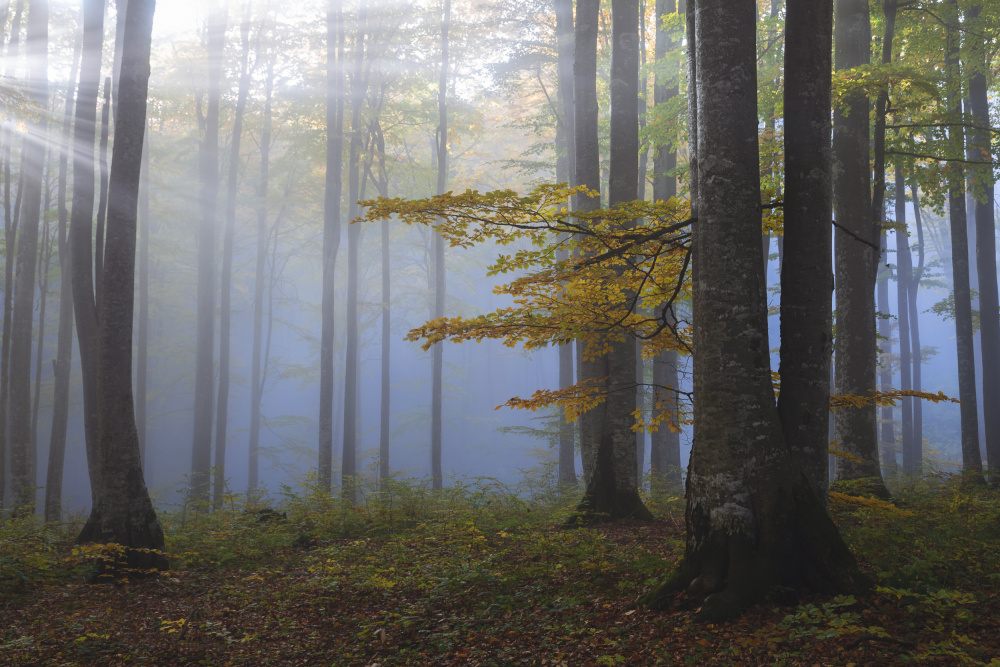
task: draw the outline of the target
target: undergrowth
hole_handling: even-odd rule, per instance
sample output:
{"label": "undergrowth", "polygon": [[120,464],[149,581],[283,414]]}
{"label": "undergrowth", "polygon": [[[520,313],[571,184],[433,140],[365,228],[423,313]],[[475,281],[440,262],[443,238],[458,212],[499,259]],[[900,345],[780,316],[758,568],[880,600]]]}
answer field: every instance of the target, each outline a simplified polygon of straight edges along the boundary
{"label": "undergrowth", "polygon": [[[575,506],[580,490],[541,485],[507,485],[486,477],[460,480],[437,492],[424,481],[395,480],[381,487],[360,485],[353,505],[308,484],[252,500],[231,493],[217,512],[187,502],[160,509],[172,571],[156,579],[93,587],[84,585],[103,549],[72,544],[83,517],[48,527],[31,516],[0,521],[0,609],[1,664],[403,664],[821,664],[833,654],[836,664],[899,664],[918,662],[996,666],[997,617],[1000,606],[1000,496],[989,488],[968,486],[956,478],[936,474],[898,489],[892,502],[840,493],[831,493],[831,512],[864,569],[880,582],[870,598],[808,598],[792,608],[760,607],[727,625],[692,625],[688,609],[653,614],[633,604],[667,574],[683,553],[683,500],[675,493],[647,493],[646,502],[659,520],[575,530],[559,529]],[[325,661],[335,647],[338,660]]]}

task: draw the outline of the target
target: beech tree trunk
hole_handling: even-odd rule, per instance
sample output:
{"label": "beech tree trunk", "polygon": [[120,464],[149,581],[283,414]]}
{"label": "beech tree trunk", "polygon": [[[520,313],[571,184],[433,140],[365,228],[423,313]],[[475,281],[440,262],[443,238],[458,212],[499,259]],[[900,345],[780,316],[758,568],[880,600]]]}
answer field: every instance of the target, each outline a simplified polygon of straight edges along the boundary
{"label": "beech tree trunk", "polygon": [[335,265],[341,234],[342,157],[344,104],[342,92],[343,79],[340,64],[343,60],[344,46],[341,0],[328,0],[326,22],[327,32],[326,75],[327,96],[326,101],[326,169],[324,203],[322,317],[321,332],[319,433],[318,452],[318,483],[320,490],[329,492],[332,482],[333,416],[334,391]]}
{"label": "beech tree trunk", "polygon": [[[880,236],[883,250],[880,267],[885,273],[878,282],[877,297],[879,348],[879,383],[881,391],[890,391],[892,387],[892,376],[891,359],[892,351],[889,297],[889,284],[891,270],[888,264],[888,250],[886,234],[884,230]],[[880,441],[882,464],[885,476],[893,477],[897,474],[895,435],[892,406],[887,405],[880,408]]]}
{"label": "beech tree trunk", "polygon": [[[449,63],[451,0],[444,0],[443,16],[441,26],[441,63],[438,93],[439,122],[437,132],[437,192],[442,195],[447,189],[449,164],[448,147],[447,83]],[[442,445],[443,425],[442,421],[443,343],[438,341],[431,349],[432,365],[431,455],[432,488],[438,489],[443,487],[442,456]],[[432,237],[432,260],[434,279],[432,319],[444,318],[446,298],[446,275],[444,239],[436,233]]]}
{"label": "beech tree trunk", "polygon": [[[35,275],[37,269],[38,239],[46,145],[47,122],[45,114],[38,114],[29,121],[29,131],[25,133],[22,154],[22,187],[19,193],[20,205],[10,353],[10,435],[11,494],[14,509],[34,506],[35,465],[32,459],[31,414],[31,366],[32,332],[34,316]],[[47,0],[33,0],[29,6],[27,23],[28,93],[41,110],[48,106],[48,4]]]}
{"label": "beech tree trunk", "polygon": [[[978,417],[972,323],[967,222],[965,204],[965,171],[961,160],[948,165],[948,191],[955,315],[957,358],[961,423],[961,443],[964,472],[970,482],[982,482],[982,461],[979,448]],[[947,14],[947,46],[945,68],[948,89],[947,102],[954,123],[949,128],[950,153],[959,160],[964,157],[964,129],[962,124],[962,86],[959,68],[960,35],[957,0],[948,0],[944,3]]]}
{"label": "beech tree trunk", "polygon": [[104,562],[105,572],[135,576],[136,570],[167,569],[168,563],[163,551],[164,537],[143,479],[135,419],[132,386],[132,343],[137,206],[145,123],[154,0],[132,0],[126,19],[120,87],[119,113],[109,190],[109,209],[103,286],[104,292],[100,307],[98,378],[97,382],[100,450],[102,470],[99,500],[78,540],[120,544],[126,548],[124,562],[111,560]]}
{"label": "beech tree trunk", "polygon": [[[905,184],[902,164],[897,164],[895,168],[895,220],[897,227],[895,232],[897,263],[897,286],[898,334],[900,350],[900,390],[909,390],[913,389],[910,320],[910,291],[914,289],[912,259],[908,238],[905,205],[906,201]],[[914,398],[904,396],[901,401],[901,438],[902,464],[904,471],[909,471],[908,463],[912,460],[914,447],[913,424],[913,410]]]}
{"label": "beech tree trunk", "polygon": [[[914,270],[911,288],[908,292],[911,340],[911,349],[913,357],[912,376],[912,386],[915,391],[922,391],[922,354],[920,341],[919,312],[917,304],[917,293],[924,270],[925,260],[923,231],[918,192],[915,173],[913,173],[911,191],[917,235],[918,265]],[[918,474],[922,464],[922,401],[916,399],[913,403],[913,447],[908,458],[904,451],[904,469],[911,474]]]}
{"label": "beech tree trunk", "polygon": [[231,313],[231,291],[233,250],[235,234],[236,207],[243,122],[249,87],[250,15],[251,5],[248,1],[245,6],[244,15],[240,25],[241,45],[240,74],[231,143],[227,180],[227,196],[225,214],[225,227],[223,247],[223,263],[220,288],[221,293],[220,314],[220,351],[219,384],[216,413],[215,456],[213,495],[214,508],[218,510],[222,508],[224,498],[230,376]]}
{"label": "beech tree trunk", "polygon": [[[1000,484],[1000,298],[998,294],[996,253],[994,195],[995,181],[992,168],[975,167],[972,174],[974,179],[976,244],[975,253],[978,276],[980,306],[983,402],[986,452],[991,484]],[[968,143],[968,149],[975,161],[992,162],[989,129],[990,125],[987,89],[987,76],[993,77],[980,40],[976,36],[983,4],[974,4],[966,14],[966,27],[974,31],[965,39],[966,61],[970,66],[968,89],[973,126]]]}
{"label": "beech tree trunk", "polygon": [[72,268],[67,236],[68,211],[66,204],[72,113],[83,33],[76,39],[64,110],[64,122],[61,134],[57,198],[57,244],[60,267],[60,282],[59,319],[56,356],[53,362],[53,408],[45,493],[45,519],[47,523],[61,521],[61,495],[65,455],[69,397],[69,378],[72,355],[73,309],[72,296]]}
{"label": "beech tree trunk", "polygon": [[[574,30],[574,124],[575,184],[585,186],[593,193],[591,197],[577,196],[574,208],[580,212],[596,210],[600,207],[600,148],[598,138],[598,123],[599,113],[596,78],[597,58],[597,44],[600,10],[600,0],[577,0]],[[597,410],[591,410],[580,416],[580,441],[583,477],[587,481],[593,474],[599,414]],[[595,380],[604,377],[594,361],[587,360],[585,351],[586,344],[579,340],[576,344],[577,381]]]}
{"label": "beech tree trunk", "polygon": [[[693,225],[694,437],[687,487],[687,548],[674,578],[644,598],[643,603],[660,609],[670,604],[673,593],[685,590],[694,604],[700,604],[698,619],[715,620],[732,616],[782,586],[791,593],[811,592],[840,593],[859,591],[867,585],[786,438],[771,385],[767,329],[767,307],[760,260],[760,181],[757,130],[755,3],[749,0],[696,0],[698,168],[697,222]],[[786,51],[786,60],[822,61],[824,45],[829,45],[829,5],[808,0],[788,2],[788,33],[801,32],[802,45]],[[783,278],[805,281],[806,276],[783,273]],[[817,168],[822,170],[823,152],[815,154]],[[798,98],[808,109],[813,101],[807,95]],[[824,323],[811,321],[803,325],[820,329]]]}
{"label": "beech tree trunk", "polygon": [[[864,92],[849,96],[833,113],[833,155],[835,163],[833,180],[835,231],[835,273],[837,320],[835,379],[837,393],[870,397],[876,388],[875,280],[879,251],[877,227],[874,223],[870,186],[869,101]],[[850,489],[884,498],[890,497],[882,479],[878,453],[876,405],[840,409],[834,417],[837,446],[851,456],[838,458],[836,480],[855,482]],[[841,70],[868,64],[870,51],[870,20],[867,0],[835,0],[836,35],[835,68]],[[784,252],[784,261],[788,262],[790,253]]]}
{"label": "beech tree trunk", "polygon": [[199,149],[200,207],[201,217],[198,240],[197,331],[194,400],[194,416],[191,475],[192,499],[207,506],[210,492],[209,471],[212,465],[212,424],[213,420],[214,358],[216,209],[218,196],[219,122],[220,86],[226,22],[225,10],[217,0],[213,0],[209,3],[207,34],[208,78],[207,110],[203,120],[203,136]]}
{"label": "beech tree trunk", "polygon": [[142,468],[146,471],[148,363],[149,331],[149,241],[151,221],[150,210],[150,168],[149,125],[147,121],[143,146],[142,168],[138,204],[138,288],[139,310],[137,321],[136,396],[136,421]]}

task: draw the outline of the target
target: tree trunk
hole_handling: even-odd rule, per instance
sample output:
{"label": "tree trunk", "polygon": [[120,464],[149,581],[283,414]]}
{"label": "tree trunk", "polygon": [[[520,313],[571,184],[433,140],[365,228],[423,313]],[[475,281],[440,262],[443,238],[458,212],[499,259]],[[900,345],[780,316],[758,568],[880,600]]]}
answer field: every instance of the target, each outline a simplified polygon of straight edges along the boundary
{"label": "tree trunk", "polygon": [[[22,157],[22,194],[19,215],[10,356],[10,440],[11,492],[14,509],[34,505],[35,471],[31,445],[31,393],[30,389],[32,332],[34,308],[35,277],[38,252],[38,238],[47,127],[45,114],[39,114],[29,121],[30,130],[25,135]],[[33,100],[41,110],[48,106],[47,58],[49,13],[47,0],[34,0],[30,5],[27,22],[28,90]]]}
{"label": "tree trunk", "polygon": [[263,382],[262,359],[262,316],[264,304],[265,271],[268,243],[267,216],[267,202],[272,124],[272,104],[274,77],[274,63],[272,58],[266,63],[265,97],[260,145],[261,155],[260,173],[257,191],[257,242],[254,298],[251,376],[251,397],[249,447],[248,495],[251,502],[256,500],[259,480],[258,475],[259,447]]}
{"label": "tree trunk", "polygon": [[[950,163],[948,174],[948,191],[955,311],[957,362],[961,419],[961,438],[963,469],[970,482],[982,482],[982,463],[979,447],[978,419],[971,307],[967,226],[965,203],[965,178],[963,165],[961,161]],[[949,127],[950,152],[958,161],[964,157],[964,130],[962,124],[962,87],[959,69],[960,31],[957,0],[947,0],[945,6],[947,13],[947,48],[945,66],[945,75],[948,87],[947,102],[954,124]]]}
{"label": "tree trunk", "polygon": [[[558,67],[558,98],[560,103],[557,109],[557,182],[567,182],[571,187],[576,184],[575,161],[575,125],[573,68],[574,36],[573,0],[555,0],[553,4],[555,12]],[[575,485],[577,481],[575,467],[575,440],[573,426],[568,420],[565,408],[560,414],[558,448],[558,476],[560,484]],[[562,390],[574,383],[573,343],[565,343],[558,346],[559,372],[559,385]],[[558,259],[564,261],[568,259],[568,253],[561,250]]]}
{"label": "tree trunk", "polygon": [[107,211],[108,183],[109,179],[108,146],[110,130],[111,84],[111,77],[106,77],[104,83],[104,101],[101,114],[101,128],[99,146],[99,171],[98,204],[95,239],[94,272],[95,288],[95,297],[98,308],[101,301],[105,229]]}
{"label": "tree trunk", "polygon": [[136,423],[139,442],[141,464],[145,474],[147,461],[147,411],[149,324],[149,241],[151,220],[150,213],[150,167],[149,126],[147,121],[144,136],[142,166],[138,205],[138,233],[139,237],[138,262],[138,288],[139,310],[137,321],[136,396]]}
{"label": "tree trunk", "polygon": [[214,373],[214,353],[216,213],[218,194],[219,124],[220,87],[226,23],[225,9],[215,0],[209,3],[207,35],[208,78],[207,111],[204,118],[204,133],[199,149],[199,170],[200,186],[199,201],[201,216],[198,241],[197,331],[194,401],[194,418],[191,474],[192,498],[206,509],[209,499],[209,470],[212,464],[212,437]]}
{"label": "tree trunk", "polygon": [[235,111],[227,178],[227,193],[223,250],[223,263],[220,287],[221,296],[220,321],[220,353],[219,388],[217,397],[213,497],[214,509],[222,509],[225,490],[225,469],[230,381],[231,307],[232,268],[241,144],[245,109],[249,90],[250,12],[251,6],[249,2],[245,6],[244,15],[240,26],[241,38],[241,53],[239,86]]}
{"label": "tree trunk", "polygon": [[[973,170],[975,189],[976,262],[979,281],[979,288],[983,381],[983,407],[986,451],[991,484],[1000,484],[1000,428],[1000,313],[1000,299],[998,295],[995,231],[995,214],[993,202],[995,182],[992,169],[979,167]],[[971,65],[969,80],[970,109],[974,128],[970,134],[968,147],[975,161],[992,162],[989,129],[989,108],[987,92],[987,76],[992,74],[983,51],[982,41],[967,37],[965,44],[969,54],[965,61]],[[982,4],[975,4],[967,11],[966,26],[978,27]]]}
{"label": "tree trunk", "polygon": [[[596,86],[597,44],[600,10],[600,0],[577,0],[574,33],[574,124],[575,184],[585,186],[592,192],[592,196],[577,196],[574,208],[580,212],[596,210],[600,207],[600,149],[598,137],[598,125],[599,111]],[[593,475],[599,414],[597,410],[590,410],[580,416],[580,442],[583,478],[588,481]],[[588,360],[585,352],[586,344],[580,340],[576,344],[577,382],[594,381],[602,377],[595,361]]]}
{"label": "tree trunk", "polygon": [[57,204],[58,227],[57,232],[60,280],[59,320],[56,357],[53,361],[53,409],[45,492],[45,522],[61,521],[61,495],[65,455],[69,399],[69,378],[72,355],[73,308],[72,301],[72,268],[67,236],[68,211],[66,204],[72,113],[82,40],[82,35],[76,38],[64,110],[64,121],[61,135],[58,179]]}
{"label": "tree trunk", "polygon": [[[587,523],[628,518],[651,519],[652,515],[644,505],[638,493],[636,435],[634,431],[636,403],[635,379],[636,367],[636,339],[628,333],[610,332],[607,339],[610,351],[597,359],[596,364],[605,396],[602,404],[596,408],[600,413],[597,423],[593,473],[586,480],[586,491],[578,507],[576,521]],[[633,201],[637,193],[639,144],[638,139],[638,0],[612,0],[611,139],[609,202],[612,207]],[[631,295],[622,295],[626,303],[631,302]]]}
{"label": "tree trunk", "polygon": [[126,19],[120,87],[119,113],[109,189],[109,209],[98,348],[98,403],[100,450],[103,471],[99,500],[79,540],[118,544],[127,547],[122,559],[103,562],[105,573],[134,576],[144,570],[167,568],[163,533],[149,497],[142,473],[132,391],[132,343],[137,206],[146,115],[150,49],[154,0],[132,0]]}
{"label": "tree trunk", "polygon": [[326,75],[327,94],[326,105],[326,173],[324,203],[322,312],[320,366],[320,389],[318,467],[318,482],[320,490],[329,492],[332,482],[333,416],[334,391],[335,265],[341,234],[340,206],[342,191],[343,108],[341,64],[344,52],[341,0],[328,0],[326,24],[327,30]]}
{"label": "tree trunk", "polygon": [[780,344],[780,366],[781,392],[777,403],[785,440],[798,458],[820,501],[826,505],[829,471],[828,467],[829,379],[832,348],[832,287],[830,222],[832,210],[832,163],[830,137],[832,3],[826,2],[788,4],[786,23],[784,107],[785,192],[784,197],[784,230],[785,260],[781,267]]}
{"label": "tree trunk", "polygon": [[[876,369],[875,281],[879,249],[870,189],[869,100],[863,92],[853,95],[833,112],[834,191],[836,300],[837,322],[835,381],[837,393],[867,397],[875,391]],[[881,476],[877,440],[876,406],[872,403],[861,407],[844,408],[836,413],[835,431],[838,447],[851,456],[838,459],[836,481],[851,481],[861,486],[855,491],[889,497]],[[870,49],[870,20],[867,0],[835,0],[837,39],[835,53],[836,69],[841,70],[868,64]],[[784,261],[788,261],[790,253],[784,252]]]}
{"label": "tree trunk", "polygon": [[[438,106],[439,122],[437,130],[437,192],[443,195],[448,185],[448,140],[447,85],[449,62],[451,0],[444,0],[441,28],[441,62],[438,93]],[[443,487],[442,456],[443,419],[442,413],[443,405],[442,389],[443,379],[443,343],[438,342],[431,348],[432,364],[431,455],[432,488],[439,489]],[[446,298],[446,276],[444,239],[435,233],[432,238],[432,263],[434,276],[432,319],[444,318]]]}
{"label": "tree trunk", "polygon": [[[880,236],[883,250],[880,268],[885,272],[879,281],[877,287],[877,307],[879,315],[878,324],[880,361],[879,362],[879,384],[882,391],[892,391],[892,378],[891,357],[892,351],[889,297],[889,283],[891,270],[888,264],[888,250],[886,234],[884,230]],[[892,405],[885,405],[880,408],[880,441],[883,470],[886,476],[895,477],[897,473],[895,434]]]}
{"label": "tree trunk", "polygon": [[[917,232],[918,264],[913,273],[911,288],[908,293],[911,337],[911,349],[913,357],[912,376],[912,386],[915,391],[922,391],[922,354],[920,341],[919,314],[917,303],[917,293],[923,273],[925,261],[923,231],[915,170],[911,176],[913,183],[911,187],[911,195]],[[904,469],[911,474],[918,474],[922,464],[922,401],[916,399],[913,403],[913,447],[909,458],[904,455]]]}
{"label": "tree trunk", "polygon": [[91,485],[92,507],[96,507],[101,486],[101,457],[98,444],[97,389],[97,345],[98,323],[94,289],[92,232],[93,228],[95,176],[94,163],[94,146],[96,131],[96,109],[99,84],[104,20],[104,5],[100,0],[85,0],[83,7],[83,42],[80,71],[80,83],[77,94],[73,137],[74,175],[73,200],[70,218],[69,245],[74,312],[81,363],[83,391],[84,422],[88,467]]}
{"label": "tree trunk", "polygon": [[[895,205],[897,272],[898,335],[900,348],[900,390],[912,390],[912,369],[909,294],[912,289],[913,275],[912,259],[908,239],[905,206],[906,200],[905,185],[902,163],[895,166]],[[913,431],[913,397],[904,396],[901,401],[901,439],[902,461],[904,471],[909,471],[907,464],[912,460],[914,444]]]}
{"label": "tree trunk", "polygon": [[[31,459],[33,469],[37,463],[38,439],[37,425],[39,413],[43,366],[42,361],[45,348],[45,331],[47,300],[54,239],[50,231],[51,189],[48,178],[44,178],[45,190],[42,206],[42,234],[39,247],[38,288],[40,295],[36,357],[31,418]],[[32,479],[37,481],[37,472],[32,470]],[[46,166],[46,174],[50,168]]]}
{"label": "tree trunk", "polygon": [[[658,609],[669,605],[673,593],[684,589],[700,608],[696,617],[709,621],[731,616],[782,586],[794,592],[843,593],[857,591],[866,583],[785,438],[773,396],[768,348],[766,295],[763,288],[760,255],[760,180],[757,131],[755,4],[749,0],[697,0],[696,30],[698,117],[698,220],[693,226],[694,438],[687,487],[687,546],[684,558],[673,578],[642,601]],[[818,33],[801,51],[785,55],[811,61],[830,37]],[[789,3],[789,17],[808,17],[813,0]],[[822,322],[810,324],[820,330]]]}

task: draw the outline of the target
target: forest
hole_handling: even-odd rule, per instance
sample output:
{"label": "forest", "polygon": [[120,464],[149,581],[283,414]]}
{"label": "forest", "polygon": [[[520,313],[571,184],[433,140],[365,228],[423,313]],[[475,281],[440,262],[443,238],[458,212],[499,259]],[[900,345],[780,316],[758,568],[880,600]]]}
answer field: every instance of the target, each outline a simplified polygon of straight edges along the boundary
{"label": "forest", "polygon": [[0,0],[0,200],[3,204],[0,354],[0,665],[884,665],[917,663],[1000,666],[1000,421],[1000,293],[997,274],[996,199],[1000,3],[993,0],[201,0]]}

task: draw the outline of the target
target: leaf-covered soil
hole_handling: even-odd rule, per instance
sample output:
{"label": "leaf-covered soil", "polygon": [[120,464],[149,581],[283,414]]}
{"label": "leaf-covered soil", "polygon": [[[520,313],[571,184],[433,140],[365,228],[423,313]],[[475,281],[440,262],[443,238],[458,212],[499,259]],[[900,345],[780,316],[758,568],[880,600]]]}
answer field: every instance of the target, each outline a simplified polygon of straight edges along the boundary
{"label": "leaf-covered soil", "polygon": [[790,606],[772,604],[754,608],[733,622],[714,625],[695,624],[681,599],[668,613],[634,608],[635,601],[668,573],[683,551],[683,520],[675,504],[652,523],[627,522],[590,529],[563,530],[550,516],[539,520],[525,507],[497,512],[442,512],[392,531],[362,516],[345,537],[346,525],[289,510],[289,519],[232,513],[226,519],[166,520],[174,571],[156,577],[104,583],[85,583],[90,552],[55,543],[37,548],[53,561],[23,559],[18,571],[11,556],[0,565],[0,664],[5,665],[682,665],[799,665],[1000,664],[1000,609],[996,497],[939,492],[897,508],[870,501],[837,500],[834,513],[867,570],[881,578],[882,586],[870,598],[809,598]]}

